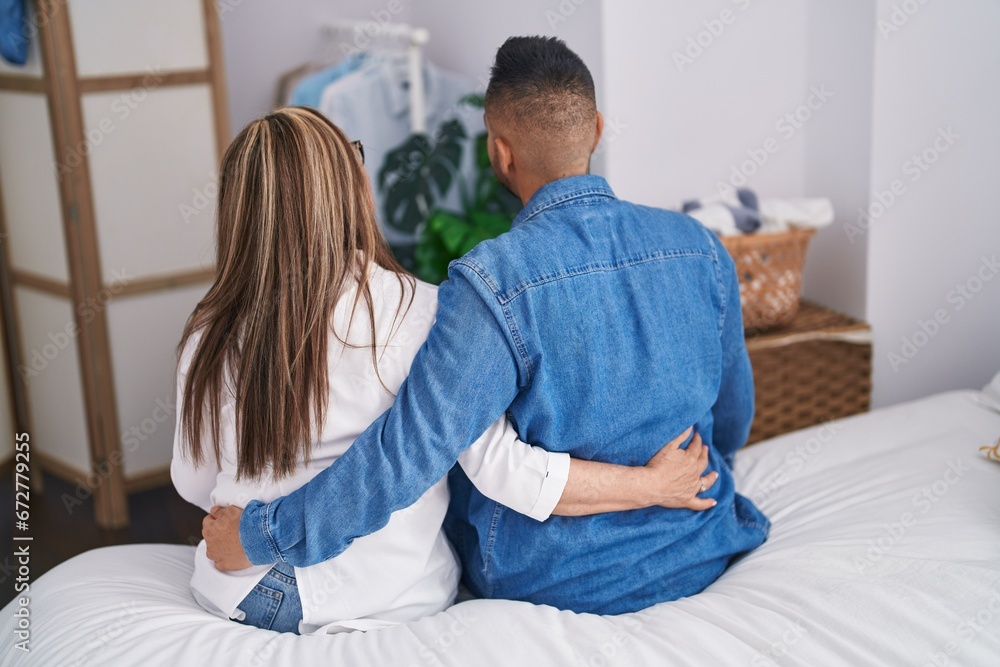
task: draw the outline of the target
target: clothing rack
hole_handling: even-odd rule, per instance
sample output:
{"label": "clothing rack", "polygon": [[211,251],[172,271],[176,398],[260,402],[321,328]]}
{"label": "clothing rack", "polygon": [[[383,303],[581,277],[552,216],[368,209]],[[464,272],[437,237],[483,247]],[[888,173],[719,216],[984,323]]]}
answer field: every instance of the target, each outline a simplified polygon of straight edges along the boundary
{"label": "clothing rack", "polygon": [[[402,23],[380,24],[370,20],[365,21],[339,20],[326,22],[322,27],[324,35],[329,39],[343,39],[345,33],[350,34],[355,44],[359,38],[402,40],[408,43],[408,53],[410,117],[412,132],[427,134],[427,120],[423,65],[424,61],[423,47],[429,40],[429,31],[424,28],[415,28]],[[374,34],[369,30],[372,25],[378,27]]]}

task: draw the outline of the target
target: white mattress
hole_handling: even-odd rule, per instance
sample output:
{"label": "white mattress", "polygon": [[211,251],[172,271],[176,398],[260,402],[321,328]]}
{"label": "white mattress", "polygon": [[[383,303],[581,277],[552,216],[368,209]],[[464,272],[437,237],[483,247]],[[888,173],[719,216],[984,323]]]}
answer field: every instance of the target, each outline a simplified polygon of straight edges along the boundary
{"label": "white mattress", "polygon": [[[13,649],[12,605],[2,612],[2,665],[336,665],[340,666],[621,665],[1000,665],[1000,466],[982,459],[976,450],[1000,437],[1000,415],[973,404],[979,393],[956,391],[778,438],[740,452],[736,469],[740,491],[756,500],[774,522],[769,542],[733,566],[703,593],[626,616],[602,617],[507,601],[469,601],[416,623],[363,634],[299,637],[244,627],[203,613],[188,594],[193,548],[159,545],[118,546],[91,551],[66,562],[31,584],[31,654]],[[900,534],[892,524],[910,523]]]}

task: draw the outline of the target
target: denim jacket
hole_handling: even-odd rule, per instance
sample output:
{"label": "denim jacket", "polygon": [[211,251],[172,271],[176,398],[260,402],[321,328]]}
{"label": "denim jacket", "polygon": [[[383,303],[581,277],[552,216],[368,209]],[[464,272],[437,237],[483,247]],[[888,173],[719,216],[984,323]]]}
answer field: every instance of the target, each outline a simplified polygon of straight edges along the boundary
{"label": "denim jacket", "polygon": [[738,284],[733,262],[713,233],[685,215],[619,201],[600,176],[575,176],[544,185],[526,205],[507,234],[481,244],[449,267],[449,279],[440,287],[438,317],[393,405],[332,465],[295,492],[269,503],[250,502],[241,520],[240,537],[251,563],[262,564],[283,560],[305,567],[340,554],[357,538],[385,526],[392,512],[409,506],[452,468],[459,454],[505,411],[525,442],[580,458],[633,466],[644,464],[666,443],[694,423],[710,451],[710,468],[721,475],[708,494],[718,505],[704,512],[657,507],[585,517],[552,517],[540,523],[484,497],[458,469],[449,478],[453,496],[446,528],[464,563],[466,584],[480,596],[523,600],[581,612],[617,614],[697,593],[719,576],[734,557],[762,544],[770,523],[750,501],[736,493],[730,467],[734,452],[746,442],[753,414],[753,379],[744,341]]}

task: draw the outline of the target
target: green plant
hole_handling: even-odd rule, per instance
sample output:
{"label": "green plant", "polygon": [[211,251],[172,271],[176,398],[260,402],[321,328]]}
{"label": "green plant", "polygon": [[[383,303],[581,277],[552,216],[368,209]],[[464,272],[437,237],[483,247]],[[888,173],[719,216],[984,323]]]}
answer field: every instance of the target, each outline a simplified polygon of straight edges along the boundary
{"label": "green plant", "polygon": [[[378,176],[379,187],[384,193],[384,218],[393,228],[420,235],[411,257],[403,248],[395,249],[401,260],[422,279],[437,284],[447,278],[447,267],[451,261],[466,254],[477,244],[507,232],[522,203],[498,182],[490,165],[485,131],[470,140],[475,156],[474,175],[470,184],[461,172],[462,155],[470,139],[460,120],[454,119],[442,124],[432,141],[424,134],[413,134],[399,147],[388,154]],[[457,183],[463,211],[459,212],[444,209],[439,204]],[[469,95],[461,102],[482,109],[482,95]]]}

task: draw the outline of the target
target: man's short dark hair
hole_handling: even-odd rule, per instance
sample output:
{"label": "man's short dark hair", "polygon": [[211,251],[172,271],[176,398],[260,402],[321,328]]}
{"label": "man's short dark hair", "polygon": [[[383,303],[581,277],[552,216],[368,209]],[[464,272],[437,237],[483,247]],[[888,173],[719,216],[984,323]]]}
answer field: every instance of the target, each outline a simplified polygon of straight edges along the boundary
{"label": "man's short dark hair", "polygon": [[596,99],[593,78],[585,63],[560,39],[553,37],[510,37],[497,52],[485,98],[486,112],[491,115],[512,122],[523,129],[562,132],[571,131],[592,125],[596,110]]}

